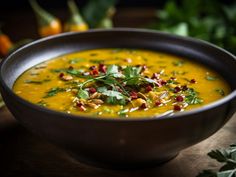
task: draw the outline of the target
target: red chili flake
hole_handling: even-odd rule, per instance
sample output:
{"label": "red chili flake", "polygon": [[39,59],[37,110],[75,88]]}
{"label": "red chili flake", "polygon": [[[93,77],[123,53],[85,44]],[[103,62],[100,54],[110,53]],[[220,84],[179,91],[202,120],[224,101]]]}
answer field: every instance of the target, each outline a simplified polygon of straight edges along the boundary
{"label": "red chili flake", "polygon": [[176,86],[178,87],[175,87],[173,92],[176,93],[180,92],[181,91],[180,87]]}
{"label": "red chili flake", "polygon": [[162,84],[160,82],[156,82],[156,84],[158,87],[162,87]]}
{"label": "red chili flake", "polygon": [[86,111],[86,108],[84,106],[80,106],[82,107],[79,107],[80,111]]}
{"label": "red chili flake", "polygon": [[92,87],[90,89],[89,87],[89,92],[92,94],[96,92],[96,88]]}
{"label": "red chili flake", "polygon": [[170,77],[170,80],[176,80],[176,78],[174,77]]}
{"label": "red chili flake", "polygon": [[80,107],[84,105],[80,102],[76,102],[76,106]]}
{"label": "red chili flake", "polygon": [[155,104],[156,106],[160,106],[162,104],[161,101],[156,101]]}
{"label": "red chili flake", "polygon": [[148,85],[146,88],[146,92],[148,92],[152,91],[153,87],[152,89],[152,86]]}
{"label": "red chili flake", "polygon": [[91,70],[95,70],[96,68],[96,66],[92,66],[88,68]]}
{"label": "red chili flake", "polygon": [[187,85],[183,85],[185,86],[182,86],[182,90],[184,91],[188,90],[188,89]]}
{"label": "red chili flake", "polygon": [[164,80],[162,80],[160,81],[161,85],[166,85],[168,83]]}
{"label": "red chili flake", "polygon": [[74,69],[73,66],[69,66],[68,68],[69,70],[73,70]]}
{"label": "red chili flake", "polygon": [[174,111],[181,111],[181,107],[178,105],[174,105],[174,109],[173,107]]}
{"label": "red chili flake", "polygon": [[195,79],[191,79],[190,82],[191,83],[196,83],[196,80]]}
{"label": "red chili flake", "polygon": [[143,104],[139,107],[143,109],[147,108],[147,104],[145,103],[141,103]]}
{"label": "red chili flake", "polygon": [[122,92],[124,91],[120,88],[116,89],[120,92]]}
{"label": "red chili flake", "polygon": [[76,105],[80,110],[81,111],[85,111],[86,109],[83,105],[83,103],[79,102],[77,102]]}
{"label": "red chili flake", "polygon": [[91,75],[98,75],[99,73],[97,69],[95,69],[91,71]]}
{"label": "red chili flake", "polygon": [[175,98],[177,102],[183,102],[184,100],[183,96],[179,96],[181,95],[178,96]]}
{"label": "red chili flake", "polygon": [[100,72],[101,72],[105,73],[106,71],[106,66],[103,64],[99,64],[99,68],[98,66]]}
{"label": "red chili flake", "polygon": [[152,77],[150,78],[153,79],[158,79],[160,76],[161,75],[157,73],[153,73]]}
{"label": "red chili flake", "polygon": [[61,79],[64,75],[64,73],[60,73],[59,76]]}
{"label": "red chili flake", "polygon": [[131,99],[137,99],[138,97],[138,96],[137,92],[133,91],[129,93],[131,94],[130,95]]}

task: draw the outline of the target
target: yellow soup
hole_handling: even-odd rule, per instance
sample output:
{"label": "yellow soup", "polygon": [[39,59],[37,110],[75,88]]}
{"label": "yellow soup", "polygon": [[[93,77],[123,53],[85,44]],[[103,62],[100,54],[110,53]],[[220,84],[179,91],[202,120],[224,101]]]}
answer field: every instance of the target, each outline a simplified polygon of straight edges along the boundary
{"label": "yellow soup", "polygon": [[91,116],[120,118],[125,117],[151,117],[162,114],[172,114],[176,112],[183,111],[203,106],[221,98],[228,94],[230,90],[229,86],[220,75],[208,68],[202,65],[186,59],[168,54],[145,50],[121,49],[95,49],[69,54],[44,62],[30,69],[21,75],[14,84],[14,92],[21,97],[31,102],[47,108],[72,114]]}

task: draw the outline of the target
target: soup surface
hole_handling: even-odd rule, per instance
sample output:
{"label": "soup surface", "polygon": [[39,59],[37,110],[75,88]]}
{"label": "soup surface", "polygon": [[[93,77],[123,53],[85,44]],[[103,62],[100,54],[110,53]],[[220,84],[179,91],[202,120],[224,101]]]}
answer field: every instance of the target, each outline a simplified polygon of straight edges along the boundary
{"label": "soup surface", "polygon": [[31,102],[51,109],[74,114],[91,116],[120,118],[129,117],[151,117],[162,114],[172,114],[176,112],[183,111],[203,106],[207,104],[223,97],[230,92],[230,88],[220,75],[208,68],[192,61],[179,57],[154,51],[129,49],[95,49],[69,54],[44,62],[29,69],[18,78],[14,85],[14,92],[21,97]]}

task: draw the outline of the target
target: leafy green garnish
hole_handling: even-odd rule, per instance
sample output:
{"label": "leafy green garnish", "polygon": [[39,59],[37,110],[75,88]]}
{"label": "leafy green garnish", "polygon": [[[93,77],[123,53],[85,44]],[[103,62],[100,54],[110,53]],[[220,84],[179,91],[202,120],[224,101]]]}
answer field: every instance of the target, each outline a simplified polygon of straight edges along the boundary
{"label": "leafy green garnish", "polygon": [[48,105],[44,100],[42,100],[38,102],[37,105],[45,107],[49,106]]}
{"label": "leafy green garnish", "polygon": [[113,88],[113,90],[109,90],[104,86],[100,87],[99,86],[97,91],[101,93],[105,96],[107,96],[107,100],[106,98],[107,103],[112,104],[125,104],[126,102],[127,97],[121,93],[115,90],[114,90],[117,85],[123,89],[124,93],[128,95],[128,94],[122,86],[115,78],[114,76],[118,76],[116,75],[117,73],[116,67],[114,64],[107,73],[94,78],[89,79],[79,85],[79,91],[78,96],[79,98],[88,99],[89,95],[87,91],[82,88],[85,86],[89,83],[98,81],[103,83]]}
{"label": "leafy green garnish", "polygon": [[62,69],[51,69],[50,71],[54,73],[59,73],[66,72],[68,70],[64,68],[60,68]]}
{"label": "leafy green garnish", "polygon": [[88,91],[81,89],[80,89],[77,94],[78,97],[84,99],[88,99],[89,98],[89,94]]}
{"label": "leafy green garnish", "polygon": [[45,79],[43,80],[25,80],[25,83],[30,84],[42,84],[46,82],[50,82],[52,80],[50,79]]}
{"label": "leafy green garnish", "polygon": [[118,100],[120,100],[124,98],[124,95],[119,92],[111,90],[106,90],[108,91],[104,91],[102,94],[107,96],[110,97],[114,97]]}
{"label": "leafy green garnish", "polygon": [[126,83],[126,85],[137,85],[140,80],[140,73],[142,69],[141,67],[137,67],[127,66],[124,70],[125,79]]}
{"label": "leafy green garnish", "polygon": [[107,74],[116,78],[119,78],[123,76],[120,72],[119,74],[118,68],[120,68],[116,65],[112,65],[108,66],[106,73]]}
{"label": "leafy green garnish", "polygon": [[84,72],[84,69],[72,69],[66,68],[68,69],[64,68],[60,68],[62,69],[52,69],[51,72],[56,73],[67,73],[71,75],[82,77],[82,73]]}
{"label": "leafy green garnish", "polygon": [[130,78],[139,76],[142,69],[143,68],[139,67],[127,66],[124,70],[124,74],[126,78]]}
{"label": "leafy green garnish", "polygon": [[107,96],[106,102],[109,104],[118,105],[116,104],[121,105],[126,105],[126,100],[124,96],[122,99],[117,99],[117,97],[109,96],[108,98]]}
{"label": "leafy green garnish", "polygon": [[169,79],[168,81],[167,79],[167,84],[179,84],[179,82],[177,82],[177,81],[173,79]]}
{"label": "leafy green garnish", "polygon": [[217,88],[219,89],[215,89],[215,91],[219,93],[221,96],[225,96],[225,93],[223,89]]}
{"label": "leafy green garnish", "polygon": [[[141,67],[133,67],[129,66],[122,70],[122,71],[123,72],[119,71],[119,67],[116,65],[109,65],[105,74],[94,78],[92,78],[79,85],[81,90],[83,90],[83,87],[89,82],[94,82],[99,81],[101,85],[101,83],[105,84],[105,86],[99,87],[98,86],[97,91],[101,93],[105,96],[107,97],[106,102],[110,104],[116,104],[125,105],[129,99],[130,96],[126,89],[124,88],[122,84],[126,84],[128,86],[137,87],[139,84],[144,83],[156,83],[154,80],[141,76]],[[117,87],[122,90],[117,91]]]}
{"label": "leafy green garnish", "polygon": [[72,75],[79,76],[85,71],[81,69],[77,70],[78,69],[69,69],[65,71],[67,72],[67,73]]}
{"label": "leafy green garnish", "polygon": [[101,86],[103,87],[98,87],[97,90],[98,92],[102,93],[108,90],[107,89],[105,86]]}
{"label": "leafy green garnish", "polygon": [[218,79],[217,77],[208,75],[204,78],[209,81],[214,81]]}
{"label": "leafy green garnish", "polygon": [[46,91],[46,95],[42,98],[46,98],[54,96],[60,92],[64,92],[66,90],[63,88],[56,87],[51,89],[47,92]]}
{"label": "leafy green garnish", "polygon": [[198,93],[192,88],[189,88],[186,92],[185,100],[186,102],[187,103],[191,105],[197,104],[201,104],[203,101],[202,99],[198,97]]}

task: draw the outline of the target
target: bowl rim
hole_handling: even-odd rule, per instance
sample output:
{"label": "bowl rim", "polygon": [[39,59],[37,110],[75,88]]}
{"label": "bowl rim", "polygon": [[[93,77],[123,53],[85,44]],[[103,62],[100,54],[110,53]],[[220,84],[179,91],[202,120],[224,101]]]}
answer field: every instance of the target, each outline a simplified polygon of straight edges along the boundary
{"label": "bowl rim", "polygon": [[222,48],[219,47],[213,44],[203,40],[190,37],[185,37],[155,30],[144,29],[128,28],[115,28],[111,29],[92,29],[87,31],[81,32],[71,32],[63,33],[51,36],[36,40],[32,42],[21,47],[2,60],[0,63],[0,83],[9,94],[16,99],[21,103],[38,111],[42,111],[46,113],[57,115],[60,117],[66,117],[72,119],[79,120],[83,119],[99,121],[124,122],[136,122],[136,121],[140,122],[154,120],[164,120],[180,118],[191,115],[203,112],[207,110],[215,108],[227,102],[236,98],[236,89],[226,96],[222,98],[211,103],[205,105],[201,107],[181,112],[177,112],[173,114],[169,115],[162,114],[150,117],[149,116],[143,117],[128,117],[116,119],[117,118],[107,117],[90,116],[84,115],[70,114],[51,109],[37,105],[26,100],[22,98],[13,92],[12,88],[8,87],[3,78],[1,74],[5,63],[13,57],[17,53],[25,49],[42,42],[68,36],[79,34],[101,32],[133,32],[148,33],[152,33],[170,37],[179,40],[183,40],[209,46],[226,54],[233,58],[236,63],[236,57],[231,53]]}

